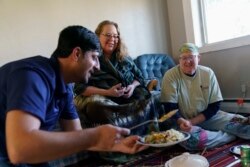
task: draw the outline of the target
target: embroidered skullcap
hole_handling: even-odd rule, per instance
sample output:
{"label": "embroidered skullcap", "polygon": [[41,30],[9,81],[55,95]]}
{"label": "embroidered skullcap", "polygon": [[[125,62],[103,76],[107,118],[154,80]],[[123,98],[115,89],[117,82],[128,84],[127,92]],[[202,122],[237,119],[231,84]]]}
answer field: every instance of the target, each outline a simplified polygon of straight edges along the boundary
{"label": "embroidered skullcap", "polygon": [[195,44],[191,43],[184,43],[179,50],[181,54],[183,53],[187,53],[188,52],[193,54],[194,55],[198,55],[199,53],[198,48]]}

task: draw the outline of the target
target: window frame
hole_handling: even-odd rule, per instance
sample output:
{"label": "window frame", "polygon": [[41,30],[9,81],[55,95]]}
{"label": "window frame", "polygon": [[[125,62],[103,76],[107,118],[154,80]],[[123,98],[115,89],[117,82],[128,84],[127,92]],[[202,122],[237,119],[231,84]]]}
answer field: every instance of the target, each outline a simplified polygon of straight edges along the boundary
{"label": "window frame", "polygon": [[204,23],[201,23],[201,17],[203,17],[203,15],[200,9],[202,1],[203,0],[182,0],[183,6],[183,11],[185,24],[186,38],[188,42],[192,42],[196,44],[199,48],[200,53],[204,53],[213,51],[217,51],[227,49],[234,48],[242,46],[250,45],[250,35],[245,36],[222,41],[209,44],[205,44],[204,34],[203,27]]}

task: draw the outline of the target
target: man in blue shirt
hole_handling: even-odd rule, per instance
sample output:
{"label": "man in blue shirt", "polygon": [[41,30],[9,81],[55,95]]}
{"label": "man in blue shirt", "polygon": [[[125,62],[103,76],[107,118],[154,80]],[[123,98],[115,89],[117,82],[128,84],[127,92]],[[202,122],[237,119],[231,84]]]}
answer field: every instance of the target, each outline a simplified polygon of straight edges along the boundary
{"label": "man in blue shirt", "polygon": [[[130,133],[128,129],[121,128],[110,125],[105,125],[82,130],[76,109],[73,103],[72,82],[83,82],[87,83],[88,79],[95,70],[99,69],[99,63],[98,58],[100,50],[100,46],[98,38],[94,33],[81,26],[70,26],[61,31],[58,42],[58,46],[50,58],[46,58],[41,56],[37,56],[12,62],[5,65],[0,68],[0,160],[0,166],[47,166],[45,162],[63,157],[83,150],[100,151],[117,151],[127,153],[135,153],[146,148],[136,144],[139,136],[121,137]],[[63,132],[58,132],[53,131],[59,120]]]}

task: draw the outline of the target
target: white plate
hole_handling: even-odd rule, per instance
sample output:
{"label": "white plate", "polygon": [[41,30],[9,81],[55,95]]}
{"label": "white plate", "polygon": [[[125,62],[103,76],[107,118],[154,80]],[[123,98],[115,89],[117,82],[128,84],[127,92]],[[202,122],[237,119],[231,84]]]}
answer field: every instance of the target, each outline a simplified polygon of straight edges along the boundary
{"label": "white plate", "polygon": [[181,132],[184,136],[185,137],[181,140],[173,142],[170,142],[158,144],[154,144],[144,143],[145,138],[146,136],[141,139],[142,140],[137,141],[138,143],[144,145],[154,147],[168,147],[174,145],[175,145],[184,141],[190,138],[190,134],[186,132],[182,132],[181,130]]}

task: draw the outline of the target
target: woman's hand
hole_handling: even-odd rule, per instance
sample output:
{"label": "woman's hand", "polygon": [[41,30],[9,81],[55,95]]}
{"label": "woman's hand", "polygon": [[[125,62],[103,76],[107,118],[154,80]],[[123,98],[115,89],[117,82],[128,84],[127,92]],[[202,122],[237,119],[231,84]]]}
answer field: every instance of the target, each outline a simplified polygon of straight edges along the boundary
{"label": "woman's hand", "polygon": [[126,98],[130,98],[131,97],[133,93],[135,88],[140,85],[140,82],[136,80],[134,80],[132,84],[128,85],[125,90],[123,97]]}
{"label": "woman's hand", "polygon": [[130,98],[132,95],[134,91],[135,87],[132,83],[131,85],[128,85],[125,90],[124,93],[123,97],[126,98]]}
{"label": "woman's hand", "polygon": [[115,85],[114,86],[109,89],[108,88],[109,94],[109,96],[115,97],[119,97],[123,96],[126,88],[121,86],[123,85],[120,83]]}

